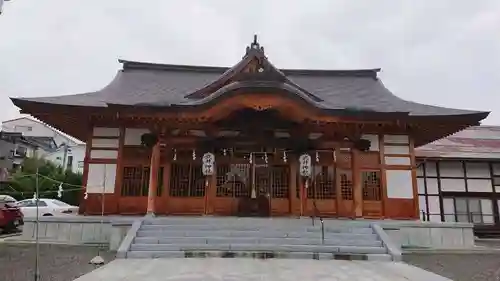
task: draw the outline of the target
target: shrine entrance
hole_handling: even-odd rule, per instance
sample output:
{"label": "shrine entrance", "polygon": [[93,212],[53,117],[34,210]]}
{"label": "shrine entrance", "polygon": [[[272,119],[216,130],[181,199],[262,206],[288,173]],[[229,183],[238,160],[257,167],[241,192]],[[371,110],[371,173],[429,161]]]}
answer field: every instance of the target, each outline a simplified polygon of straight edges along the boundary
{"label": "shrine entrance", "polygon": [[[290,165],[273,163],[261,163],[255,160],[250,164],[248,159],[234,159],[228,163],[221,163],[217,164],[215,197],[209,201],[210,209],[214,214],[221,215],[252,216],[288,215],[290,211],[289,193],[290,171]],[[248,163],[241,163],[244,161]]]}
{"label": "shrine entrance", "polygon": [[303,198],[302,202],[304,215],[309,216],[314,216],[320,214],[325,217],[350,217],[354,216],[353,196],[353,176],[349,152],[337,151],[335,152],[329,151],[327,152],[316,152],[314,163],[312,166],[311,176],[308,180],[307,186],[302,180],[304,188]]}

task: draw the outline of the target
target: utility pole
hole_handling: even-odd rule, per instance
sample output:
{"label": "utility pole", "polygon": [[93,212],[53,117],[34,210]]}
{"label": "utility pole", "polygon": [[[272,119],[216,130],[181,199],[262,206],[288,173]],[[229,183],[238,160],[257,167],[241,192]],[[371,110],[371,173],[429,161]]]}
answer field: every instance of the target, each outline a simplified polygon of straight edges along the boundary
{"label": "utility pole", "polygon": [[[39,281],[40,279],[40,253],[39,232],[39,162],[37,162],[36,173],[35,193],[36,199],[35,197],[36,209],[36,219],[35,242],[36,246],[35,253],[35,264],[34,281]],[[39,161],[38,158],[37,161]]]}
{"label": "utility pole", "polygon": [[60,146],[64,146],[63,162],[62,166],[64,173],[67,169],[66,165],[67,161],[68,151],[68,147],[67,143],[64,143]]}

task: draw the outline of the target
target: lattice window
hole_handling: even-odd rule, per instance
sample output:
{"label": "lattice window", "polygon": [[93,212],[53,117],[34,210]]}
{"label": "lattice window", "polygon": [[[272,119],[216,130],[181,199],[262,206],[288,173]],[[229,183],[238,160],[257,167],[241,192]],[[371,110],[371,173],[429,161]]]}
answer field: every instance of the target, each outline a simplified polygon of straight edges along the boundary
{"label": "lattice window", "polygon": [[295,178],[296,182],[296,197],[297,199],[300,198],[301,194],[301,187],[303,183],[303,179],[300,175],[298,171],[297,170],[296,176],[296,180]]}
{"label": "lattice window", "polygon": [[353,190],[352,173],[351,171],[343,170],[339,172],[339,182],[341,190],[341,195],[343,200],[353,200]]}
{"label": "lattice window", "polygon": [[[122,185],[121,196],[148,196],[150,171],[149,167],[137,166],[130,167],[123,167],[123,172]],[[161,196],[163,192],[163,179],[164,167],[160,167],[158,174],[158,179],[157,196]]]}
{"label": "lattice window", "polygon": [[160,167],[158,173],[158,179],[157,196],[162,196],[164,188],[163,175],[164,177],[164,167]]}
{"label": "lattice window", "polygon": [[372,201],[381,201],[382,192],[381,191],[381,186],[380,171],[363,171],[362,174],[363,199],[363,200]]}
{"label": "lattice window", "polygon": [[325,199],[332,199],[336,198],[335,177],[335,170],[334,166],[313,166],[313,174],[312,181],[307,191],[308,198]]}
{"label": "lattice window", "polygon": [[149,180],[149,167],[135,166],[130,167],[123,167],[122,190],[121,189],[122,196],[148,196]]}
{"label": "lattice window", "polygon": [[250,173],[250,164],[217,164],[217,173],[216,171],[217,178],[216,182],[217,186],[216,195],[218,197],[231,197],[235,198],[244,197],[250,197],[250,187],[249,183],[250,181],[249,177]]}
{"label": "lattice window", "polygon": [[255,189],[257,193],[258,196],[267,196],[271,197],[273,195],[272,184],[272,178],[271,180],[272,172],[269,170],[273,168],[271,168],[267,165],[261,165],[257,166],[254,166],[254,181]]}
{"label": "lattice window", "polygon": [[289,198],[289,187],[290,171],[289,166],[283,165],[277,165],[271,167],[272,173],[272,181],[271,191],[272,189],[271,196],[273,198]]}
{"label": "lattice window", "polygon": [[202,173],[201,165],[197,164],[171,164],[170,185],[170,196],[177,197],[204,197],[205,193],[205,177]]}

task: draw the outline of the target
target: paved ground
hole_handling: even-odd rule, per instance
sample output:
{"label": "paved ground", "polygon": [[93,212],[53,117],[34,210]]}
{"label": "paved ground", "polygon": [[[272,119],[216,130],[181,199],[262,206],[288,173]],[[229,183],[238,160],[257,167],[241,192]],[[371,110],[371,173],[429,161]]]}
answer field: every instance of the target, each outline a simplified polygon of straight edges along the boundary
{"label": "paved ground", "polygon": [[[95,269],[95,266],[89,264],[89,262],[97,253],[97,247],[79,246],[55,245],[40,244],[40,265],[41,281],[70,281]],[[0,243],[0,281],[25,281],[34,280],[33,278],[35,259],[35,244],[6,244]],[[107,262],[114,258],[114,253],[101,253]]]}
{"label": "paved ground", "polygon": [[156,259],[150,260],[118,259],[105,266],[77,279],[76,281],[95,281],[99,280],[114,281],[127,281],[131,280],[152,281],[176,280],[191,281],[220,281],[224,280],[253,281],[262,280],[285,281],[304,281],[308,280],[323,281],[435,281],[447,281],[448,279],[412,266],[402,263],[334,260],[335,261],[321,260],[298,260],[276,259],[265,260],[251,259],[230,259],[209,258],[205,259]]}
{"label": "paved ground", "polygon": [[403,260],[411,264],[457,281],[496,281],[500,280],[500,254],[431,254],[414,254],[410,255],[405,255]]}
{"label": "paved ground", "polygon": [[[125,274],[131,274],[132,280],[150,281],[155,280],[238,280],[242,281],[255,280],[285,280],[289,281],[298,280],[353,280],[420,280],[424,281],[443,280],[435,276],[431,278],[416,279],[417,275],[412,273],[410,279],[405,279],[401,276],[388,277],[389,273],[399,270],[408,271],[412,268],[401,264],[368,262],[364,261],[356,262],[343,261],[287,260],[214,259],[135,260],[119,260],[84,277],[83,275],[97,268],[87,262],[97,254],[97,248],[85,246],[51,245],[41,245],[41,281],[70,281],[81,276],[78,281],[95,281],[99,280],[118,281]],[[413,254],[403,256],[406,262],[456,281],[500,281],[500,254]],[[33,280],[33,273],[35,257],[33,244],[0,244],[0,281],[24,281]],[[160,279],[148,279],[142,276],[146,271],[158,275]],[[113,261],[114,253],[102,253],[106,261]],[[368,277],[364,279],[356,279],[353,273],[363,274]],[[220,275],[225,275],[227,279],[221,279]],[[105,277],[111,271],[112,277]]]}

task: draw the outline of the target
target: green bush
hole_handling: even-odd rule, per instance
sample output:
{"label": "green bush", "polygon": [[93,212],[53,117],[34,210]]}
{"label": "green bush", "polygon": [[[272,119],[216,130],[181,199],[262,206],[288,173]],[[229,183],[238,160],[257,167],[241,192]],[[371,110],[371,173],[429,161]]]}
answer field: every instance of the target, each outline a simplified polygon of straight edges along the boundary
{"label": "green bush", "polygon": [[[5,183],[0,186],[0,194],[10,195],[19,200],[32,198],[36,188],[36,171],[38,166],[38,172],[40,176],[38,177],[39,195],[40,198],[52,198],[61,200],[69,204],[78,206],[80,197],[82,190],[82,175],[68,170],[64,171],[62,168],[47,160],[35,158],[26,158],[23,162],[20,169],[14,171],[9,182]],[[63,195],[61,199],[56,196],[61,182],[63,183]]]}

